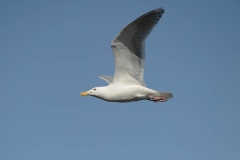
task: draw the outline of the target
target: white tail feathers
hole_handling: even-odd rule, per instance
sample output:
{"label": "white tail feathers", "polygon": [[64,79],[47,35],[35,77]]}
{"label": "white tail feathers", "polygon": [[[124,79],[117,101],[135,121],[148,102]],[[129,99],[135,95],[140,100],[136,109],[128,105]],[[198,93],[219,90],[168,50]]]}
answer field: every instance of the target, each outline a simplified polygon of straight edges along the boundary
{"label": "white tail feathers", "polygon": [[173,98],[173,94],[169,92],[158,92],[160,96],[162,96],[168,98],[168,99]]}

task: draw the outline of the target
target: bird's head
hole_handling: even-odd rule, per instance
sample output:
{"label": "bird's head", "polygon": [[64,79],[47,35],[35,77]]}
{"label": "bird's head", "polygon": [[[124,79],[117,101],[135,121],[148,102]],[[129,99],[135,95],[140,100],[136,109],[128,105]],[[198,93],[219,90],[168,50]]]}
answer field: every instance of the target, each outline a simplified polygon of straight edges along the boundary
{"label": "bird's head", "polygon": [[83,92],[79,95],[84,96],[90,96],[88,95],[101,98],[101,95],[104,91],[104,87],[95,87],[93,88],[88,91]]}

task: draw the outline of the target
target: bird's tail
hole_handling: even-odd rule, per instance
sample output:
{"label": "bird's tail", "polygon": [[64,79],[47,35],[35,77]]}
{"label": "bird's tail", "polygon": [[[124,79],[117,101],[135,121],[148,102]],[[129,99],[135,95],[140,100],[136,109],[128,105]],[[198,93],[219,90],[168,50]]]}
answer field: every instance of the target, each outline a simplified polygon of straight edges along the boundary
{"label": "bird's tail", "polygon": [[160,96],[162,96],[168,99],[173,98],[173,94],[169,92],[158,92]]}

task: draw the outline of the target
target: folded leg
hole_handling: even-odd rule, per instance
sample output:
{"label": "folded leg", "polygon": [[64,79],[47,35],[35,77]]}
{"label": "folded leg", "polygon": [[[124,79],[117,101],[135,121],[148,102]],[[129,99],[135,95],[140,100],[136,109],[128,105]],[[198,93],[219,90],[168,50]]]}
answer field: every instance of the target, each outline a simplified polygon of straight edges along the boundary
{"label": "folded leg", "polygon": [[167,100],[167,98],[162,96],[148,96],[148,100],[155,102],[166,102]]}

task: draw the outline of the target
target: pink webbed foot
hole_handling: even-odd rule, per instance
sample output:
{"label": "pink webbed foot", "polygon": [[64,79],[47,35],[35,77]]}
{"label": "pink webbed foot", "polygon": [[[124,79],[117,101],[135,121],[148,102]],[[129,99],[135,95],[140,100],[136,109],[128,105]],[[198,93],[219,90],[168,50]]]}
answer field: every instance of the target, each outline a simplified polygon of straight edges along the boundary
{"label": "pink webbed foot", "polygon": [[148,96],[148,100],[150,100],[154,102],[166,102],[167,100],[167,98],[162,96]]}

